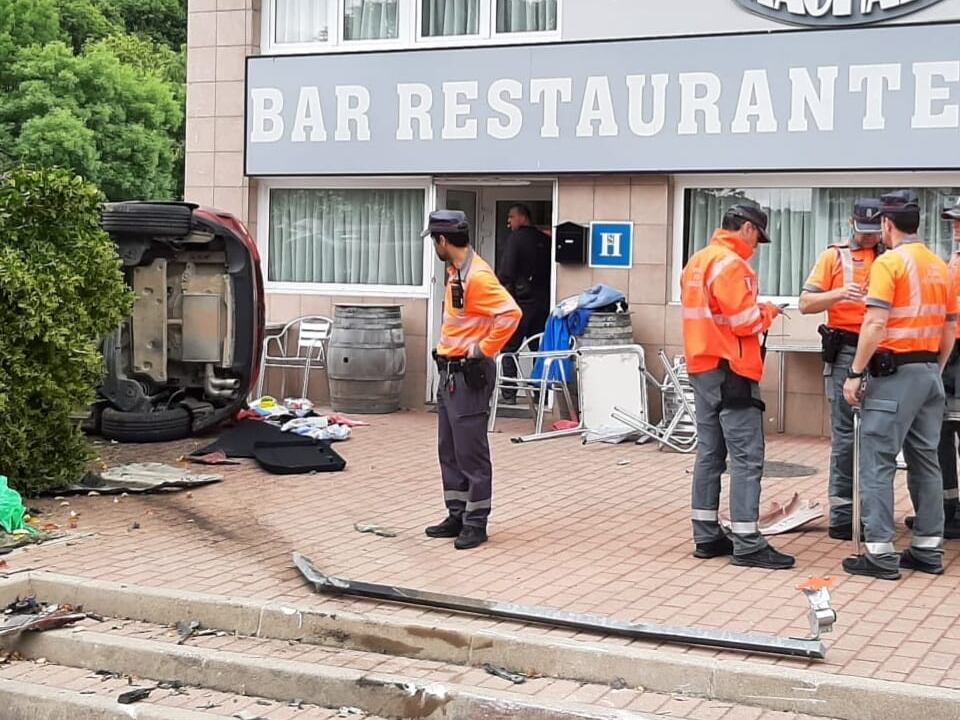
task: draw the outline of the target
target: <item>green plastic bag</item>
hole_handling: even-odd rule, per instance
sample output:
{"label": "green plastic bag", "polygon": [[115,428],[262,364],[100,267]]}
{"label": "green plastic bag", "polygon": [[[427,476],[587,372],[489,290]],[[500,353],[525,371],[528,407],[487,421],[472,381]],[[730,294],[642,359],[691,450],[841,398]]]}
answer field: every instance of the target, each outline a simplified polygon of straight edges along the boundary
{"label": "green plastic bag", "polygon": [[26,513],[26,508],[23,504],[20,494],[15,490],[8,487],[7,477],[0,475],[0,526],[8,533],[23,529],[32,530],[24,525],[23,519]]}

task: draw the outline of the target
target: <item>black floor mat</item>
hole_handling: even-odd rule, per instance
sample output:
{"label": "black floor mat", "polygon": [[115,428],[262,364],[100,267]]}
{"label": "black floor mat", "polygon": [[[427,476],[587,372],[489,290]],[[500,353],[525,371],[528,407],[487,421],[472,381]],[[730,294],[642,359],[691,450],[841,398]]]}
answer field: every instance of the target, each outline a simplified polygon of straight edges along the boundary
{"label": "black floor mat", "polygon": [[315,472],[333,472],[342,471],[346,465],[346,461],[330,447],[330,443],[325,441],[319,442],[300,437],[299,444],[269,442],[256,442],[254,449],[254,455],[257,462],[264,470],[274,474],[303,474]]}
{"label": "black floor mat", "polygon": [[269,443],[292,445],[302,445],[304,440],[302,436],[291,433],[283,433],[280,428],[264,421],[252,420],[243,420],[235,426],[224,431],[214,443],[204,448],[195,451],[191,455],[198,456],[222,450],[230,458],[255,458],[254,450],[257,443]]}

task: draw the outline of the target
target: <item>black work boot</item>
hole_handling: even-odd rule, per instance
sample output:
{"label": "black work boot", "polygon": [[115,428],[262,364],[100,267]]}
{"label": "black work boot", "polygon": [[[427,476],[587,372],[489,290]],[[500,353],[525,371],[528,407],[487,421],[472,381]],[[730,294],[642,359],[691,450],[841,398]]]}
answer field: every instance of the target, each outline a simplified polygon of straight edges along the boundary
{"label": "black work boot", "polygon": [[485,527],[469,525],[464,525],[454,543],[454,547],[459,550],[472,549],[486,542],[488,538]]}
{"label": "black work boot", "polygon": [[701,559],[707,559],[724,556],[728,556],[733,554],[733,543],[729,538],[724,536],[705,543],[697,543],[694,553],[694,557]]}
{"label": "black work boot", "polygon": [[842,567],[848,574],[872,577],[888,580],[897,580],[901,578],[900,572],[895,569],[886,569],[876,564],[866,555],[857,555],[845,558],[842,562]]}
{"label": "black work boot", "polygon": [[435,538],[457,538],[463,527],[460,519],[453,516],[449,516],[439,524],[425,528],[425,533],[428,537]]}
{"label": "black work boot", "polygon": [[922,561],[918,559],[907,549],[902,552],[900,557],[899,564],[901,568],[905,569],[914,570],[930,574],[941,575],[945,572],[942,564],[933,564]]}
{"label": "black work boot", "polygon": [[946,521],[944,525],[944,539],[960,539],[960,515],[957,515]]}
{"label": "black work boot", "polygon": [[769,545],[761,549],[752,553],[741,555],[734,554],[732,561],[732,565],[770,569],[789,569],[795,566],[795,557],[780,552]]}
{"label": "black work boot", "polygon": [[[829,526],[828,530],[828,534],[830,538],[839,540],[852,541],[852,523],[843,525]],[[863,528],[861,527],[860,538],[863,542],[864,538]]]}

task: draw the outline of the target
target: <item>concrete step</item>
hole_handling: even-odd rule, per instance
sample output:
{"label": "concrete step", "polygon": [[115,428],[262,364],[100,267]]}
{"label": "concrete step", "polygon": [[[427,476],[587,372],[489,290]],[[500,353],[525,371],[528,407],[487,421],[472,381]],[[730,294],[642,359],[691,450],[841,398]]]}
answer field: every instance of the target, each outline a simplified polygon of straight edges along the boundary
{"label": "concrete step", "polygon": [[[908,715],[931,720],[957,720],[958,691],[826,674],[786,667],[716,659],[636,646],[563,639],[532,629],[517,633],[465,625],[449,614],[427,612],[417,621],[357,612],[346,612],[336,599],[314,596],[319,605],[312,608],[185,592],[161,590],[37,573],[0,585],[0,604],[31,593],[49,602],[83,605],[86,610],[140,622],[84,623],[78,631],[65,630],[24,637],[17,648],[60,664],[138,674],[158,680],[175,680],[226,693],[253,694],[284,702],[297,697],[327,708],[350,705],[388,717],[487,717],[507,706],[517,718],[638,717],[615,709],[716,720],[732,709],[744,711],[729,717],[762,717],[771,710],[771,717],[792,719],[800,713],[845,720],[867,720]],[[225,632],[222,636],[195,637],[178,646],[171,624],[191,620]],[[489,663],[532,676],[521,686],[487,674],[482,665]],[[441,687],[446,703],[433,708]]]}

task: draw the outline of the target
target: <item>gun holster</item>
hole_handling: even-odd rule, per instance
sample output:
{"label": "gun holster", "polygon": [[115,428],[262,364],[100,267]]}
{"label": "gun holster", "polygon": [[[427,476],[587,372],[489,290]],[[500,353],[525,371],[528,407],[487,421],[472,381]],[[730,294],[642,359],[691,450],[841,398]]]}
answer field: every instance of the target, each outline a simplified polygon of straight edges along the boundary
{"label": "gun holster", "polygon": [[722,361],[719,368],[724,371],[724,378],[721,387],[721,408],[728,409],[741,409],[756,408],[763,412],[767,409],[763,401],[753,396],[752,388],[755,383],[751,380],[735,373],[730,367],[728,362]]}
{"label": "gun holster", "polygon": [[868,367],[871,375],[875,377],[884,377],[894,375],[897,371],[897,366],[894,353],[888,350],[877,350],[874,354],[869,362]]}
{"label": "gun holster", "polygon": [[467,359],[462,361],[461,372],[465,383],[468,388],[475,391],[481,391],[485,390],[488,384],[487,363],[480,359]]}
{"label": "gun holster", "polygon": [[821,355],[824,362],[830,364],[834,363],[844,345],[842,335],[838,332],[824,325],[820,325],[817,329],[821,337]]}

